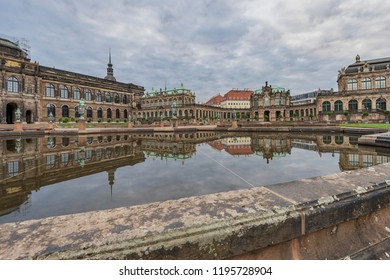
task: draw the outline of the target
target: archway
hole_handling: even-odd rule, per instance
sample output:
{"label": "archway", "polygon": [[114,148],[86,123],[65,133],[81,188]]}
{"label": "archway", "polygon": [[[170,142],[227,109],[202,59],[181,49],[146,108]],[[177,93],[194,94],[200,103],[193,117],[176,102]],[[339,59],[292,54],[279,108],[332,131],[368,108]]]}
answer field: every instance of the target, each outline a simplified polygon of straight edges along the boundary
{"label": "archway", "polygon": [[31,110],[27,110],[26,113],[26,122],[29,123],[33,123],[33,114]]}
{"label": "archway", "polygon": [[264,114],[264,121],[270,121],[270,111],[265,111]]}
{"label": "archway", "polygon": [[15,103],[8,103],[6,107],[6,120],[7,124],[13,124],[15,120],[15,112],[17,108],[17,104]]}

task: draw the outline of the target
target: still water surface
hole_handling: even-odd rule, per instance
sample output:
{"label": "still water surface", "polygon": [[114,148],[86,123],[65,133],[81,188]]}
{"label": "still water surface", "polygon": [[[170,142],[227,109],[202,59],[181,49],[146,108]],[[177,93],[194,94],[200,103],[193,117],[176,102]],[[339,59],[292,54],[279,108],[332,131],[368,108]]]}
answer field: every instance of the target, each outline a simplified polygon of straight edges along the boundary
{"label": "still water surface", "polygon": [[169,134],[129,135],[78,137],[59,137],[1,140],[3,167],[0,185],[0,223],[25,220],[38,218],[134,205],[179,198],[247,188],[285,182],[369,166],[390,161],[390,157],[373,153],[365,154],[358,150],[356,136],[334,135],[299,135],[279,134],[273,135],[255,134],[237,135],[210,133],[194,133],[192,134]]}

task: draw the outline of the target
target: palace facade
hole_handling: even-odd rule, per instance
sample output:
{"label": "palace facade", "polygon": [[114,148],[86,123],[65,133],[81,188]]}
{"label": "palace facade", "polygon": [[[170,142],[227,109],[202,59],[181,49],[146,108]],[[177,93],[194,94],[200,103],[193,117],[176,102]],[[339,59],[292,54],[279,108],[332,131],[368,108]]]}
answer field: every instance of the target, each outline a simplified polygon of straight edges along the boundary
{"label": "palace facade", "polygon": [[140,105],[140,99],[144,92],[144,88],[134,84],[117,82],[113,74],[110,54],[106,77],[104,79],[39,65],[37,62],[31,62],[27,52],[19,47],[16,43],[0,38],[0,107],[0,123],[6,123],[11,124],[15,122],[15,112],[18,107],[21,112],[22,121],[27,123],[46,122],[51,118],[55,121],[75,118],[79,117],[78,107],[81,99],[85,99],[86,109],[86,116],[89,121],[122,121],[128,118],[132,109]]}
{"label": "palace facade", "polygon": [[225,120],[292,121],[304,120],[335,121],[348,120],[352,121],[367,120],[384,120],[389,113],[390,91],[389,83],[390,75],[390,58],[385,58],[362,61],[358,55],[354,64],[340,70],[337,79],[339,91],[327,90],[318,90],[313,92],[291,96],[290,91],[278,86],[272,86],[267,83],[259,89],[253,91],[248,89],[234,89],[223,95],[216,96],[204,104],[197,103],[195,93],[181,84],[178,88],[154,90],[145,93],[144,88],[135,84],[118,82],[114,76],[110,52],[106,78],[100,78],[44,66],[30,60],[28,52],[12,41],[0,38],[0,124],[13,124],[16,119],[15,113],[19,108],[23,123],[75,120],[79,117],[79,102],[85,100],[85,116],[89,122],[121,122],[130,120],[151,123],[155,121],[168,120],[175,117],[187,123],[198,121]]}

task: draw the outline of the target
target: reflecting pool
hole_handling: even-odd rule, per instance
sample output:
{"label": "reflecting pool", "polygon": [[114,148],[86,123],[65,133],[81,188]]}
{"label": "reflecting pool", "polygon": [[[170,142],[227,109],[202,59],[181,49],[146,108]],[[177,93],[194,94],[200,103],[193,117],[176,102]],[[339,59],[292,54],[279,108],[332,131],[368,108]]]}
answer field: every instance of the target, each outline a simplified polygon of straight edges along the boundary
{"label": "reflecting pool", "polygon": [[362,151],[357,148],[357,136],[333,134],[265,134],[257,133],[239,134],[207,132],[177,134],[169,133],[141,134],[96,135],[82,137],[70,136],[32,138],[0,139],[0,153],[2,166],[0,174],[0,223],[38,218],[134,205],[198,195],[227,191],[285,182],[370,166],[390,161],[390,155]]}

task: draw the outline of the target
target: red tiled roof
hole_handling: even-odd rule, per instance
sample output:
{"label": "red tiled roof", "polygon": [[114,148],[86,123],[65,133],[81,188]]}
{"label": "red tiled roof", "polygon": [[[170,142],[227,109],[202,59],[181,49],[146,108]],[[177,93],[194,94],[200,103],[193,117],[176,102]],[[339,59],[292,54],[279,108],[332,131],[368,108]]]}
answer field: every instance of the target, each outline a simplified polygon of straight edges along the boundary
{"label": "red tiled roof", "polygon": [[242,145],[238,146],[229,146],[224,150],[227,152],[232,155],[249,155],[253,154],[253,153],[252,149],[250,145]]}
{"label": "red tiled roof", "polygon": [[249,90],[230,90],[229,92],[224,95],[223,100],[250,100],[250,96],[253,94],[253,91]]}
{"label": "red tiled roof", "polygon": [[208,101],[204,104],[209,105],[219,105],[221,102],[223,98],[220,94],[218,95],[217,95],[213,97]]}

